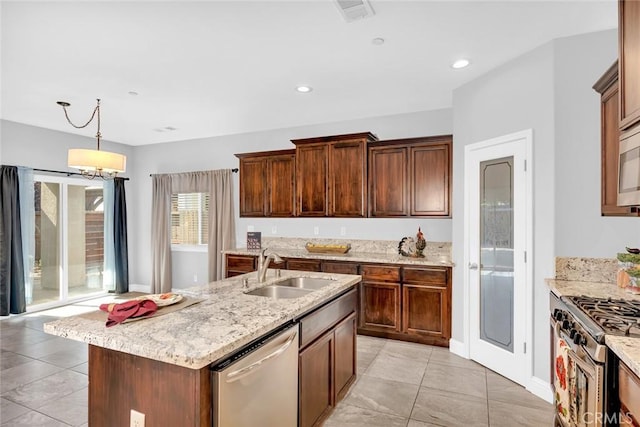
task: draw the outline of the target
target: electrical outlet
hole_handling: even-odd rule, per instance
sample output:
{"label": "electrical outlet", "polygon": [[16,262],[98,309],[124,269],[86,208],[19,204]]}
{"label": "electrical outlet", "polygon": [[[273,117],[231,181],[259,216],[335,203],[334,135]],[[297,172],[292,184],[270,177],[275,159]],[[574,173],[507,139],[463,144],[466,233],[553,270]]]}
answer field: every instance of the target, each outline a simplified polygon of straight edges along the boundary
{"label": "electrical outlet", "polygon": [[277,234],[277,226],[272,226],[271,229],[272,234]]}
{"label": "electrical outlet", "polygon": [[198,277],[196,273],[195,275],[194,273],[193,278],[194,283],[197,283],[198,279]]}
{"label": "electrical outlet", "polygon": [[130,427],[144,427],[145,425],[145,414],[136,411],[132,409],[130,415]]}
{"label": "electrical outlet", "polygon": [[342,226],[341,228],[340,226],[340,234],[341,236],[345,236],[346,234],[346,227]]}
{"label": "electrical outlet", "polygon": [[314,226],[313,229],[313,234],[315,235],[319,235],[319,228],[318,226]]}
{"label": "electrical outlet", "polygon": [[253,232],[255,231],[255,227],[252,225],[248,225],[247,227],[247,231],[249,232]]}

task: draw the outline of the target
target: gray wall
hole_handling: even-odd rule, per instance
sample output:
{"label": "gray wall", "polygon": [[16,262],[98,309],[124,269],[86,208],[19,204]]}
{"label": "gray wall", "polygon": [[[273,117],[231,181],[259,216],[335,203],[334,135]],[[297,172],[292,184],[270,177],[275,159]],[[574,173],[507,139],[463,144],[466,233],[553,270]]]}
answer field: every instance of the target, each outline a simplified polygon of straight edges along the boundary
{"label": "gray wall", "polygon": [[554,261],[556,255],[613,257],[623,240],[622,226],[612,233],[600,233],[603,226],[610,230],[620,223],[617,219],[605,219],[599,216],[600,169],[599,164],[599,100],[591,86],[616,58],[616,31],[612,30],[553,41],[517,58],[474,81],[455,90],[453,99],[454,121],[454,164],[453,209],[457,214],[453,219],[453,254],[455,262],[453,296],[453,338],[463,341],[464,255],[464,179],[463,170],[465,145],[527,129],[533,129],[533,208],[534,315],[533,375],[546,382],[549,375],[548,291],[543,280],[554,276]]}
{"label": "gray wall", "polygon": [[[150,234],[151,208],[151,180],[148,174],[231,168],[238,167],[239,162],[234,153],[296,148],[289,140],[300,138],[368,131],[377,135],[379,139],[387,139],[445,134],[450,134],[452,130],[451,109],[391,116],[235,135],[136,147],[135,163],[131,165],[132,181],[138,197],[128,200],[134,215],[133,226],[135,238],[130,240],[131,251],[136,257],[131,269],[133,283],[149,285],[151,280]],[[255,230],[272,237],[290,237],[400,240],[403,236],[414,235],[420,225],[428,239],[434,241],[451,241],[451,219],[370,219],[310,218],[242,219],[238,218],[238,176],[235,174],[235,185],[236,239],[238,246],[245,246],[247,226],[252,225]],[[195,260],[201,254],[194,254],[191,259],[183,252],[177,256],[184,262],[172,264],[181,271],[173,271],[175,288],[193,285],[193,278],[199,265]],[[340,236],[340,227],[346,227],[346,236]],[[313,229],[316,225],[319,229],[319,236],[314,236]],[[277,233],[271,233],[274,226]]]}
{"label": "gray wall", "polygon": [[554,72],[555,76],[555,109],[556,113],[555,130],[556,145],[555,150],[555,171],[556,209],[555,256],[613,257],[627,246],[635,247],[640,245],[640,224],[638,218],[602,217],[600,213],[601,196],[600,191],[600,95],[591,87],[611,64],[617,59],[617,31],[610,31],[562,39],[555,42]]}

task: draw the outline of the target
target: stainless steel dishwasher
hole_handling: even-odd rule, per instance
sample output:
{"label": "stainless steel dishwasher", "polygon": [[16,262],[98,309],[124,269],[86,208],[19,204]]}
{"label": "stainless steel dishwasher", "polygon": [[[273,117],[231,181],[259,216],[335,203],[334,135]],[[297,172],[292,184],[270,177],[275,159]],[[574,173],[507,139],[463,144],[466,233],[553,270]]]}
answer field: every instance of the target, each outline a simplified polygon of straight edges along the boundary
{"label": "stainless steel dishwasher", "polygon": [[298,323],[287,325],[267,336],[254,341],[224,361],[212,367],[213,399],[213,427],[296,427],[298,415]]}

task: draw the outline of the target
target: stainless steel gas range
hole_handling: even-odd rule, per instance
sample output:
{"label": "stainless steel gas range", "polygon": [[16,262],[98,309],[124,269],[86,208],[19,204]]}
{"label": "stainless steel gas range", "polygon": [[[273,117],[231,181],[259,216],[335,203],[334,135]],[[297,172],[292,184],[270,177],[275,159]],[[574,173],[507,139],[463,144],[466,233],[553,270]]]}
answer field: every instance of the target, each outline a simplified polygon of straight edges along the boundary
{"label": "stainless steel gas range", "polygon": [[552,293],[550,302],[552,334],[552,354],[553,380],[556,410],[555,425],[563,427],[586,426],[617,426],[619,419],[619,404],[617,398],[617,359],[605,344],[605,334],[640,337],[640,301],[599,298],[583,296],[564,296],[559,298]]}

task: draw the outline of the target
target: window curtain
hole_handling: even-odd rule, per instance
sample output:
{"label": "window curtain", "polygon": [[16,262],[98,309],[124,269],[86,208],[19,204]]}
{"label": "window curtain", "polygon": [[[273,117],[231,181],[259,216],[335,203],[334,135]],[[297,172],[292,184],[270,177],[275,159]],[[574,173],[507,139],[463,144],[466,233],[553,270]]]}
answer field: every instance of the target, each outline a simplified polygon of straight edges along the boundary
{"label": "window curtain", "polygon": [[20,210],[19,186],[18,168],[14,166],[0,166],[0,210],[2,214],[0,224],[0,315],[4,316],[21,313],[26,311],[24,272]]}
{"label": "window curtain", "polygon": [[127,229],[127,215],[126,204],[125,181],[123,178],[114,178],[114,221],[113,225],[114,237],[115,267],[115,292],[119,294],[129,292],[128,256]]}
{"label": "window curtain", "polygon": [[108,180],[104,182],[103,189],[104,213],[104,257],[103,290],[115,291],[115,255],[114,232],[114,180]]}
{"label": "window curtain", "polygon": [[33,169],[19,166],[18,168],[21,230],[22,238],[22,252],[24,268],[25,298],[27,306],[33,302],[33,279],[31,274],[34,270],[35,256],[35,203],[34,180]]}
{"label": "window curtain", "polygon": [[209,193],[208,277],[209,281],[214,281],[222,278],[223,265],[223,250],[235,247],[235,230],[233,204],[233,184],[232,173],[231,169],[226,169],[153,176],[152,233],[153,266],[152,289],[154,293],[171,291],[171,281],[170,214],[171,194],[176,193],[204,192]]}
{"label": "window curtain", "polygon": [[152,280],[151,285],[152,289],[152,293],[158,293],[169,292],[171,289],[171,272],[170,227],[171,191],[171,175],[154,175],[152,178],[152,225],[151,223]]}

